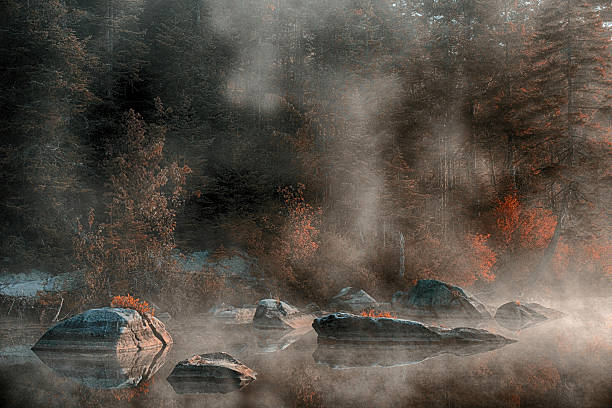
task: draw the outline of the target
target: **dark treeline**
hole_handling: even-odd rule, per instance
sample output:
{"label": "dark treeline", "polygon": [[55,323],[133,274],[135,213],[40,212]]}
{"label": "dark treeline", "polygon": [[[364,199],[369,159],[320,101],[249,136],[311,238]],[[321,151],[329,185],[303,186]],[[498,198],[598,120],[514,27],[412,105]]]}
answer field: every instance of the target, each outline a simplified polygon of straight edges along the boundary
{"label": "dark treeline", "polygon": [[492,282],[516,293],[535,288],[592,290],[609,284],[612,271],[610,160],[611,109],[609,1],[573,0],[425,0],[405,1],[337,0],[333,1],[253,0],[2,0],[0,14],[1,89],[0,212],[4,267],[40,266],[60,272],[77,267],[86,270],[93,296],[177,290],[171,252],[216,248],[218,257],[237,247],[258,258],[269,284],[309,299],[327,298],[342,286],[353,285],[381,295],[409,286],[416,278],[431,277],[482,288]]}

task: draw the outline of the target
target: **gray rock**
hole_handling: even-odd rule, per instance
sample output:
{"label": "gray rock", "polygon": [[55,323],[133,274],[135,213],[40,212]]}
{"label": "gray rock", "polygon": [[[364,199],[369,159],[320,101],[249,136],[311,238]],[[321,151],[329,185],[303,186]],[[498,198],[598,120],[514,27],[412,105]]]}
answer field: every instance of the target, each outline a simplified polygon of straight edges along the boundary
{"label": "gray rock", "polygon": [[347,311],[352,312],[357,312],[369,309],[375,309],[379,308],[378,302],[372,297],[362,290],[351,287],[345,287],[335,296],[331,299],[329,306],[331,310]]}
{"label": "gray rock", "polygon": [[563,313],[547,308],[536,303],[529,303],[523,304],[517,301],[513,301],[501,305],[497,310],[495,316],[496,321],[503,327],[513,330],[517,330],[532,326],[547,320],[550,318],[555,319],[563,316]]}
{"label": "gray rock", "polygon": [[179,362],[175,367],[167,379],[175,391],[180,394],[191,393],[227,393],[238,389],[256,379],[257,373],[246,366],[228,354],[221,352],[198,355],[195,355],[188,359]]}
{"label": "gray rock", "polygon": [[258,268],[256,260],[243,251],[239,250],[228,250],[228,256],[217,260],[210,257],[211,253],[208,251],[199,251],[186,255],[178,255],[176,258],[182,271],[191,273],[200,272],[205,268],[213,271],[219,276],[223,276],[227,278],[236,278],[244,280],[251,280],[255,279],[252,272]]}
{"label": "gray rock", "polygon": [[545,307],[537,303],[525,303],[524,305],[551,320],[561,318],[566,315],[562,312],[551,308]]}
{"label": "gray rock", "polygon": [[260,329],[294,329],[307,326],[311,324],[314,316],[303,313],[296,308],[282,301],[274,299],[264,299],[259,301],[253,319],[253,327]]}
{"label": "gray rock", "polygon": [[50,293],[68,291],[73,291],[84,287],[85,285],[82,274],[78,271],[61,274],[55,276],[43,271],[33,269],[26,273],[14,274],[9,274],[0,276],[0,295],[10,297],[29,298],[36,299],[40,293]]}
{"label": "gray rock", "polygon": [[61,352],[45,350],[35,350],[36,355],[43,363],[62,376],[93,389],[120,389],[136,387],[150,379],[164,364],[169,348],[167,347],[160,350],[147,350],[118,353],[99,352],[93,353],[67,352]]}
{"label": "gray rock", "polygon": [[502,336],[496,335],[483,329],[465,328],[461,327],[452,329],[439,327],[408,320],[389,318],[375,318],[342,313],[335,313],[314,320],[313,326],[319,337],[319,341],[334,341],[364,343],[412,343],[419,344],[442,343],[505,343],[513,341]]}
{"label": "gray rock", "polygon": [[33,350],[55,350],[91,352],[98,351],[118,352],[135,351],[149,349],[159,349],[172,343],[172,339],[166,330],[164,324],[156,318],[146,314],[141,314],[133,309],[113,308],[91,309],[61,322],[50,328],[33,347]]}
{"label": "gray rock", "polygon": [[225,324],[246,324],[252,322],[255,314],[256,306],[236,307],[222,303],[223,304],[213,307],[210,311],[214,318]]}
{"label": "gray rock", "polygon": [[410,316],[434,318],[486,319],[492,318],[485,305],[460,287],[451,285],[437,280],[419,280],[416,286],[409,292],[397,292],[393,295],[392,302],[394,308],[401,311]]}

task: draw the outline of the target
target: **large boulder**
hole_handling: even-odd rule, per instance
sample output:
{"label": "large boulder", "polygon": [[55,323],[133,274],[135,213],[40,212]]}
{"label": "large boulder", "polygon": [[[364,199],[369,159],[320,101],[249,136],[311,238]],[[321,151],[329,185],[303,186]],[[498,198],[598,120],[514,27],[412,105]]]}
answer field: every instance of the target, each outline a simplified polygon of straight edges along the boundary
{"label": "large boulder", "polygon": [[253,319],[253,327],[260,329],[294,329],[310,325],[315,316],[303,313],[296,308],[283,301],[274,299],[264,299],[259,301]]}
{"label": "large boulder", "polygon": [[45,350],[34,350],[37,357],[46,365],[60,375],[90,388],[99,389],[120,389],[137,387],[148,380],[164,365],[169,348],[158,350],[152,349],[119,353],[97,352],[93,353],[71,352],[60,352]]}
{"label": "large boulder", "polygon": [[408,343],[419,344],[442,343],[505,343],[513,341],[482,329],[461,327],[452,329],[439,327],[408,320],[391,318],[377,318],[341,313],[334,313],[314,320],[313,326],[319,337],[319,341],[367,343]]}
{"label": "large boulder", "polygon": [[329,304],[329,308],[332,310],[352,312],[358,312],[370,309],[375,309],[379,307],[379,303],[372,297],[363,290],[351,287],[345,287],[336,295],[332,299]]}
{"label": "large boulder", "polygon": [[78,352],[124,352],[151,349],[157,349],[172,344],[172,338],[166,330],[164,324],[153,316],[130,309],[105,307],[98,309],[91,309],[61,322],[50,328],[38,341],[33,347],[33,350],[54,350]]}
{"label": "large boulder", "polygon": [[167,379],[175,391],[180,394],[191,393],[227,393],[238,389],[256,379],[257,373],[246,366],[227,353],[218,352],[199,355],[195,355],[188,359],[179,362],[175,367]]}
{"label": "large boulder", "polygon": [[463,289],[437,280],[419,280],[416,285],[410,292],[397,292],[393,295],[392,303],[395,308],[411,316],[434,318],[482,319],[489,319],[491,316],[484,304],[479,301]]}

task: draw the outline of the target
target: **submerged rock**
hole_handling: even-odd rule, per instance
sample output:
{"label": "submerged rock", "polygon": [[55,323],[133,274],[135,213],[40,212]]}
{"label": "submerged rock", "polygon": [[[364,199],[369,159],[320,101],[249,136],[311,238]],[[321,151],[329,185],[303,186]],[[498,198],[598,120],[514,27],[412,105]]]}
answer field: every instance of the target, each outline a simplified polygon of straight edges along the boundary
{"label": "submerged rock", "polygon": [[180,361],[175,367],[167,379],[175,391],[180,394],[191,393],[227,393],[238,389],[255,380],[257,373],[244,365],[227,353],[219,352],[192,356],[187,360]]}
{"label": "submerged rock", "polygon": [[351,287],[345,287],[336,295],[330,300],[329,308],[333,310],[355,312],[359,312],[368,309],[373,309],[378,308],[379,305],[377,301],[363,290]]}
{"label": "submerged rock", "polygon": [[130,309],[105,307],[107,308],[91,309],[61,322],[50,328],[31,349],[36,350],[49,350],[91,352],[123,352],[150,349],[159,349],[172,343],[172,339],[162,322],[148,314],[142,314],[135,310]]}
{"label": "submerged rock", "polygon": [[506,343],[514,341],[501,336],[497,335],[482,329],[460,327],[452,329],[428,325],[409,320],[389,318],[377,318],[341,313],[335,313],[327,316],[315,319],[313,326],[319,337],[319,341],[332,341],[364,343],[412,343],[417,344],[440,343]]}
{"label": "submerged rock", "polygon": [[257,308],[253,317],[253,327],[260,329],[293,329],[310,325],[314,317],[312,315],[303,313],[296,308],[282,301],[274,299],[264,299],[259,301]]}
{"label": "submerged rock", "polygon": [[517,330],[535,325],[544,321],[551,319],[556,319],[562,317],[563,313],[540,305],[536,303],[529,303],[523,304],[517,301],[513,301],[501,305],[497,310],[495,316],[496,321],[503,327],[513,330]]}
{"label": "submerged rock", "polygon": [[220,305],[213,307],[210,311],[214,318],[225,324],[245,324],[251,322],[255,314],[256,309],[254,306],[240,307],[236,307],[223,303]]}
{"label": "submerged rock", "polygon": [[479,301],[460,287],[451,285],[437,280],[419,280],[416,286],[409,292],[396,292],[393,296],[392,302],[394,307],[401,310],[409,315],[422,317],[441,318],[482,319],[489,319],[491,316],[484,304]]}
{"label": "submerged rock", "polygon": [[92,353],[70,352],[61,352],[46,350],[35,350],[35,353],[43,363],[62,376],[91,388],[100,389],[119,389],[135,387],[140,385],[149,380],[164,364],[169,348],[158,350],[153,349],[118,353],[100,352]]}

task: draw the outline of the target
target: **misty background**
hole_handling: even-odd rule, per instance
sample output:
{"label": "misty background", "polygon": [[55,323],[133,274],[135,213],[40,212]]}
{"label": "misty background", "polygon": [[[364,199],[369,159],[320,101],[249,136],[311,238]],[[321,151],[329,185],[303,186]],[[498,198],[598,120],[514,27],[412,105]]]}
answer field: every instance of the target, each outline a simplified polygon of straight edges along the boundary
{"label": "misty background", "polygon": [[0,188],[1,268],[6,273],[38,268],[57,273],[79,270],[86,277],[88,302],[103,302],[115,294],[134,293],[180,308],[185,297],[210,304],[222,283],[209,274],[186,277],[176,272],[178,254],[206,250],[223,259],[235,252],[256,260],[266,293],[302,302],[327,300],[345,286],[355,286],[383,299],[423,278],[436,278],[484,293],[493,290],[514,295],[609,293],[612,281],[610,125],[611,12],[609,1],[425,0],[421,1],[161,0],[2,0],[0,16],[1,104]]}

